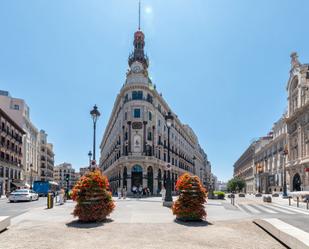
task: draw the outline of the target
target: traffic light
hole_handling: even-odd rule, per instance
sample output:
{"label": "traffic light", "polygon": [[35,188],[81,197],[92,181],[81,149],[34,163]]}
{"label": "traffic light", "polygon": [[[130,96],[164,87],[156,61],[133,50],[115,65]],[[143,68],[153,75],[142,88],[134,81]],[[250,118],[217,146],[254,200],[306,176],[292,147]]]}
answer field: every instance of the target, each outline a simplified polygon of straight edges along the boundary
{"label": "traffic light", "polygon": [[68,175],[67,173],[65,178],[68,183],[70,177],[69,174]]}

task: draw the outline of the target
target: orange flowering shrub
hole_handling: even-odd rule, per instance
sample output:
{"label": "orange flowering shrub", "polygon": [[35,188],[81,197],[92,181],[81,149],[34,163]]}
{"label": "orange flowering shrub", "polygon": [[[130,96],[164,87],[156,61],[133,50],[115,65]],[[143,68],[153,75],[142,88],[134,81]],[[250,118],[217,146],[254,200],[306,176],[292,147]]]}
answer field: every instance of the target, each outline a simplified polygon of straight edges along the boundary
{"label": "orange flowering shrub", "polygon": [[96,170],[88,172],[83,176],[79,180],[73,188],[72,199],[77,202],[73,213],[74,217],[78,217],[80,221],[88,222],[97,221],[101,221],[105,220],[108,215],[112,212],[115,207],[114,201],[112,199],[112,195],[109,189],[109,184],[108,180],[106,176],[102,175],[100,170],[96,169]]}
{"label": "orange flowering shrub", "polygon": [[180,191],[180,196],[173,205],[172,210],[174,215],[176,215],[177,219],[186,220],[184,221],[191,220],[201,220],[206,218],[206,213],[204,205],[206,202],[207,193],[205,188],[202,185],[199,178],[196,176],[192,176],[186,172],[178,179],[176,185],[176,190]]}

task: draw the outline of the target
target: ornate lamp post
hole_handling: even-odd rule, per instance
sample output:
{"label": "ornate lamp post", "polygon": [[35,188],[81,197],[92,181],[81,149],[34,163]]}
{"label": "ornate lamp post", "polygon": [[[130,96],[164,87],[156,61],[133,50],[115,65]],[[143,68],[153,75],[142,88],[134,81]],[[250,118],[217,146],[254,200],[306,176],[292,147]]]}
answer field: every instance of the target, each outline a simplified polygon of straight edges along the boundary
{"label": "ornate lamp post", "polygon": [[96,144],[96,124],[97,120],[100,115],[100,111],[99,113],[98,108],[95,104],[93,108],[90,112],[91,117],[92,115],[93,123],[93,132],[94,130],[93,137],[93,159],[95,162],[96,158],[95,153],[96,152],[95,148]]}
{"label": "ornate lamp post", "polygon": [[91,167],[91,163],[92,153],[91,151],[88,152],[89,162],[89,167]]}
{"label": "ornate lamp post", "polygon": [[33,183],[33,165],[31,162],[30,167],[30,189],[32,189]]}
{"label": "ornate lamp post", "polygon": [[167,159],[168,159],[167,167],[167,171],[168,175],[167,174],[166,188],[166,192],[165,199],[162,206],[171,207],[173,203],[172,195],[171,176],[170,169],[171,171],[170,158],[170,129],[172,125],[172,122],[174,118],[170,111],[169,111],[167,115],[165,117],[166,123],[168,130],[168,155]]}
{"label": "ornate lamp post", "polygon": [[288,149],[286,144],[285,148],[282,153],[283,157],[283,198],[287,198],[288,197],[287,192],[286,174],[285,160],[287,155],[288,155]]}

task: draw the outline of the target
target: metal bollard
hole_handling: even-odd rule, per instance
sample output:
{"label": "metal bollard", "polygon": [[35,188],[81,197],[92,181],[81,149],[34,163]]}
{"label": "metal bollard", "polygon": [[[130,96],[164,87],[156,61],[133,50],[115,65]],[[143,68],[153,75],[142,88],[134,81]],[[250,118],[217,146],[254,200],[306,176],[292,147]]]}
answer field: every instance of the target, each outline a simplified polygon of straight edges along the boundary
{"label": "metal bollard", "polygon": [[297,207],[299,207],[299,197],[297,197]]}
{"label": "metal bollard", "polygon": [[54,199],[51,193],[48,193],[47,198],[47,208],[49,209],[53,208],[53,203],[54,205],[53,201],[54,203]]}
{"label": "metal bollard", "polygon": [[309,208],[309,198],[307,198],[307,211]]}
{"label": "metal bollard", "polygon": [[289,201],[289,206],[291,206],[291,197],[290,196],[288,197]]}

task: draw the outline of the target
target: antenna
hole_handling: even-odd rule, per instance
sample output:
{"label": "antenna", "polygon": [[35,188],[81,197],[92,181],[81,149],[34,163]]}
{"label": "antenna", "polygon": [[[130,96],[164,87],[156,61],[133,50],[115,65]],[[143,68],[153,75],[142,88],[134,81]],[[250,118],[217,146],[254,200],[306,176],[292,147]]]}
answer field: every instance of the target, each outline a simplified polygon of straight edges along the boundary
{"label": "antenna", "polygon": [[138,30],[140,30],[140,26],[141,12],[141,1],[139,0],[139,19],[138,26]]}

